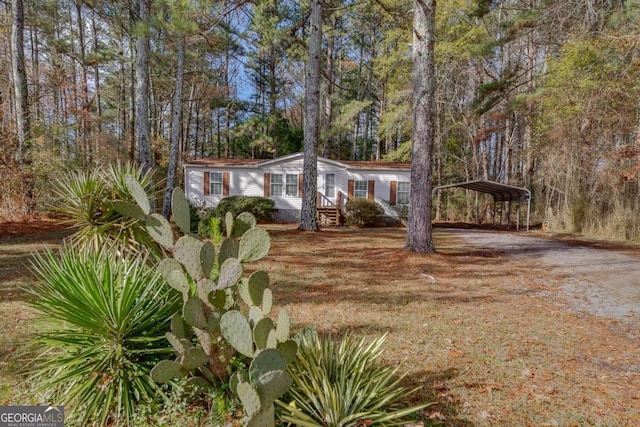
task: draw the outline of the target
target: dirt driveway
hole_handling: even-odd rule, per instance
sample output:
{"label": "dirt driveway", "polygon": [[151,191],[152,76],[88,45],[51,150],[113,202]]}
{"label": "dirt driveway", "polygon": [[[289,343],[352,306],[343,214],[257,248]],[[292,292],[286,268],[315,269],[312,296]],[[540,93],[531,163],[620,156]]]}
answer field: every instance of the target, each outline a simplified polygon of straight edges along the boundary
{"label": "dirt driveway", "polygon": [[538,273],[540,279],[550,286],[558,289],[560,295],[566,298],[572,309],[601,317],[611,318],[640,325],[640,258],[607,248],[587,246],[579,244],[513,233],[482,230],[447,229],[446,232],[455,234],[476,249],[498,251],[503,256],[529,265],[533,274]]}

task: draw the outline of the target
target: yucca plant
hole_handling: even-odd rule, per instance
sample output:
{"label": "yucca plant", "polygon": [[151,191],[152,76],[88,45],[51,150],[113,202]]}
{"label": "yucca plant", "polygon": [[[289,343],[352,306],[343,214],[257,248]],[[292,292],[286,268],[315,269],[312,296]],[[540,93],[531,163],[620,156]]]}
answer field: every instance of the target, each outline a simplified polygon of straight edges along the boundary
{"label": "yucca plant", "polygon": [[153,197],[153,179],[151,173],[144,173],[141,169],[128,164],[117,163],[105,167],[97,167],[92,170],[70,172],[63,175],[51,186],[54,199],[52,209],[63,216],[63,221],[76,229],[69,239],[75,244],[89,247],[96,251],[105,246],[115,246],[122,251],[135,252],[147,247],[154,254],[162,253],[159,245],[149,237],[143,222],[122,213],[118,210],[118,201],[134,202],[126,186],[125,179],[127,175],[134,176],[143,187],[151,192],[150,197]]}
{"label": "yucca plant", "polygon": [[397,376],[398,367],[390,367],[379,362],[385,337],[380,337],[367,344],[364,338],[358,340],[348,335],[339,342],[314,333],[299,334],[297,359],[290,366],[289,371],[293,378],[293,385],[285,402],[277,401],[281,409],[281,419],[291,425],[303,427],[342,427],[371,425],[380,426],[391,426],[407,424],[409,416],[432,404],[428,403],[406,408],[405,405],[413,391],[400,385],[403,375]]}
{"label": "yucca plant", "polygon": [[71,409],[71,418],[79,425],[125,425],[133,418],[136,403],[156,399],[163,394],[161,389],[150,377],[150,371],[161,359],[169,356],[174,352],[164,337],[172,316],[179,308],[181,300],[160,277],[158,273],[149,268],[145,258],[119,254],[112,250],[95,253],[90,250],[68,246],[57,255],[50,251],[34,257],[33,270],[38,280],[30,291],[35,297],[30,303],[40,314],[41,331],[36,340],[34,357],[29,368],[46,400],[65,405]]}

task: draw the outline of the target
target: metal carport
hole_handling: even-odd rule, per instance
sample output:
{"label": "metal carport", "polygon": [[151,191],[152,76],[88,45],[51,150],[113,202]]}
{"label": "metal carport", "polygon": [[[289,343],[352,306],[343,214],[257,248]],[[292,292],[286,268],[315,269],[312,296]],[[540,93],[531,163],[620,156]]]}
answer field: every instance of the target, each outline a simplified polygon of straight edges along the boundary
{"label": "metal carport", "polygon": [[[528,189],[486,180],[474,180],[465,182],[443,185],[433,188],[432,194],[443,189],[458,187],[464,188],[479,192],[490,194],[493,196],[494,202],[527,202],[527,232],[529,229],[530,211],[531,203],[531,193]],[[517,229],[519,229],[519,206],[518,204],[517,225]]]}

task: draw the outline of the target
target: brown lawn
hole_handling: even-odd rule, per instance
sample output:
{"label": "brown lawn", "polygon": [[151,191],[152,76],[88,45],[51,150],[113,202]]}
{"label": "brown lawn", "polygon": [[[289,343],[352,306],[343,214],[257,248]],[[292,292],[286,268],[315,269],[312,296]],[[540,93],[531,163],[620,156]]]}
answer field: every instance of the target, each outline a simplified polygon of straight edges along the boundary
{"label": "brown lawn", "polygon": [[[501,425],[506,426],[640,426],[640,344],[624,323],[575,314],[561,298],[552,280],[532,262],[513,262],[498,250],[468,249],[458,236],[438,228],[434,238],[439,254],[422,256],[403,250],[405,229],[330,229],[317,233],[300,233],[292,226],[269,226],[273,247],[270,256],[250,267],[269,271],[277,308],[287,308],[297,328],[312,325],[337,337],[349,332],[370,337],[387,334],[385,359],[408,373],[407,382],[420,388],[416,399],[438,402],[424,416],[445,426]],[[15,354],[31,331],[22,294],[14,289],[30,281],[24,268],[29,252],[59,242],[64,233],[55,224],[27,225],[23,234],[17,224],[0,224],[0,333],[4,338],[0,344],[0,405],[14,402],[24,389],[17,385]],[[625,252],[637,254],[637,250],[625,247]]]}

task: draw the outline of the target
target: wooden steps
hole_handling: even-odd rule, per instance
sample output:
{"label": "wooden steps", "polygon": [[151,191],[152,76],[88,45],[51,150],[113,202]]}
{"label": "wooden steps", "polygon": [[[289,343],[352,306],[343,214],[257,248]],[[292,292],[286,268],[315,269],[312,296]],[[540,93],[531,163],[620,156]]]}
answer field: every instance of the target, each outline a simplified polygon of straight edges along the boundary
{"label": "wooden steps", "polygon": [[317,207],[317,219],[319,225],[330,226],[337,226],[344,225],[344,218],[336,207]]}

